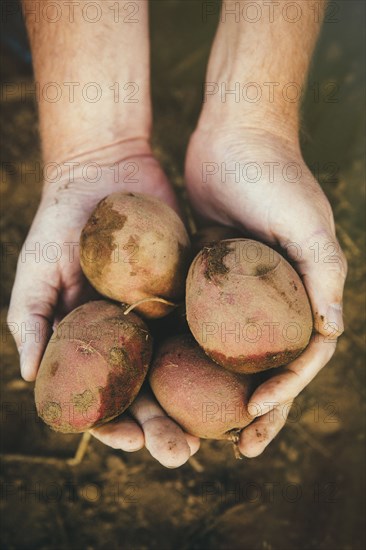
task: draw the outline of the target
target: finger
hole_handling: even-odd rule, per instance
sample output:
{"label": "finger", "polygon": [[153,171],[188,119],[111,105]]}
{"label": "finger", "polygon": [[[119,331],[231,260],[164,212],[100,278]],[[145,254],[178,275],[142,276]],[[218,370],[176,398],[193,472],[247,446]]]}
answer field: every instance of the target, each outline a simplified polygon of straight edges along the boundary
{"label": "finger", "polygon": [[288,249],[296,263],[297,269],[301,276],[305,286],[311,303],[316,330],[325,336],[330,335],[339,336],[344,330],[342,303],[343,290],[347,272],[347,264],[346,259],[335,236],[330,229],[316,231],[296,248],[288,245]]}
{"label": "finger", "polygon": [[7,318],[9,329],[13,336],[19,352],[21,373],[24,379],[28,381],[34,381],[45,349],[52,333],[53,313],[58,300],[58,290],[48,282],[33,277],[31,272],[27,273],[25,265],[18,265],[16,277],[13,289]]}
{"label": "finger", "polygon": [[189,446],[182,430],[176,423],[166,416],[155,417],[145,420],[142,426],[145,438],[145,444],[151,455],[159,461],[164,466],[168,468],[176,468],[184,464],[191,456]]}
{"label": "finger", "polygon": [[248,426],[242,430],[238,444],[239,450],[244,456],[251,458],[259,456],[284,426],[292,403],[291,403],[286,407],[277,407],[266,414],[258,418]]}
{"label": "finger", "polygon": [[316,334],[312,338],[306,350],[296,359],[285,367],[273,371],[273,375],[256,389],[249,401],[248,409],[253,416],[261,416],[271,410],[278,405],[286,403],[293,400],[309,383],[328,362],[334,353],[336,345],[336,340]]}
{"label": "finger", "polygon": [[115,421],[110,422],[101,427],[90,430],[90,433],[97,439],[106,445],[111,447],[114,449],[120,449],[127,452],[132,452],[140,450],[144,447],[144,436],[142,430],[137,423],[137,422],[127,415],[125,415]]}
{"label": "finger", "polygon": [[136,399],[129,409],[132,415],[139,423],[144,433],[145,445],[152,456],[164,466],[170,468],[175,468],[184,464],[189,458],[191,454],[189,445],[183,431],[174,421],[170,419],[159,405],[153,396],[150,391],[144,390]]}

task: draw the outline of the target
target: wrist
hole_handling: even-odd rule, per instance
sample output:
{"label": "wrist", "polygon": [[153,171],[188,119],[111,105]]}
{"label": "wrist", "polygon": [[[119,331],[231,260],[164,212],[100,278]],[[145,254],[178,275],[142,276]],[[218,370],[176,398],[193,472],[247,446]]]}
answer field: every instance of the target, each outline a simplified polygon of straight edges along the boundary
{"label": "wrist", "polygon": [[61,162],[66,159],[81,158],[88,160],[97,152],[101,157],[108,156],[114,156],[114,149],[123,144],[127,154],[139,154],[141,147],[145,152],[146,146],[150,141],[152,122],[150,103],[147,101],[132,105],[127,109],[123,106],[102,103],[91,106],[83,104],[47,107],[40,105],[40,129],[43,159],[45,163]]}
{"label": "wrist", "polygon": [[104,143],[85,141],[82,147],[72,155],[62,157],[59,153],[51,160],[49,156],[44,159],[43,173],[44,183],[43,195],[53,200],[53,196],[63,195],[73,191],[86,197],[104,196],[119,189],[135,186],[138,182],[138,176],[140,172],[140,161],[153,160],[153,153],[147,136],[135,136],[133,137],[125,136],[111,143]]}
{"label": "wrist", "polygon": [[224,120],[231,127],[239,126],[259,129],[293,139],[299,134],[300,118],[301,93],[295,83],[291,83],[291,88],[287,83],[269,82],[268,79],[251,76],[246,77],[244,73],[237,72],[208,74],[203,93],[203,106],[198,125],[202,128],[220,126]]}
{"label": "wrist", "polygon": [[210,107],[204,106],[199,119],[196,129],[195,134],[206,135],[210,141],[217,139],[221,141],[228,137],[231,143],[237,137],[240,141],[247,136],[249,138],[255,141],[256,137],[262,141],[263,137],[267,136],[281,142],[287,142],[292,144],[295,149],[300,149],[299,138],[299,126],[298,117],[293,117],[282,110],[278,110],[267,108],[261,108],[246,110],[239,112],[234,110],[228,109],[213,108],[213,103]]}
{"label": "wrist", "polygon": [[[314,21],[314,14],[305,0],[300,0],[296,8],[301,10],[303,16],[295,23],[280,14],[280,7],[272,6],[275,13],[269,16],[270,2],[257,2],[253,9],[252,2],[242,0],[238,2],[223,2],[222,11],[207,70],[206,82],[203,91],[203,112],[199,125],[210,125],[210,120],[219,123],[224,119],[243,125],[293,137],[298,133],[300,125],[300,111],[309,64],[320,26],[320,21]],[[247,10],[257,9],[261,16],[255,21],[250,20]]]}

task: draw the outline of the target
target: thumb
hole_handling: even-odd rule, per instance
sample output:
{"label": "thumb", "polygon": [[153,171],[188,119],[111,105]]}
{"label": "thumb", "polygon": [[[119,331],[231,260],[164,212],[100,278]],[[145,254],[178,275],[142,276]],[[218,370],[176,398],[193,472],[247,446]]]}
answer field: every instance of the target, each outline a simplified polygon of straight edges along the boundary
{"label": "thumb", "polygon": [[314,319],[315,330],[325,336],[336,338],[342,334],[344,330],[342,304],[343,290],[347,272],[347,261],[335,236],[330,232],[321,232],[309,238],[297,249],[295,258],[293,253],[289,254],[296,263],[297,269],[302,278],[310,300]]}
{"label": "thumb", "polygon": [[22,377],[27,381],[34,381],[45,349],[52,333],[53,313],[58,297],[58,290],[48,283],[33,277],[31,273],[26,273],[22,265],[17,271],[16,279],[14,284],[7,319],[9,330],[15,341],[20,357],[20,365]]}

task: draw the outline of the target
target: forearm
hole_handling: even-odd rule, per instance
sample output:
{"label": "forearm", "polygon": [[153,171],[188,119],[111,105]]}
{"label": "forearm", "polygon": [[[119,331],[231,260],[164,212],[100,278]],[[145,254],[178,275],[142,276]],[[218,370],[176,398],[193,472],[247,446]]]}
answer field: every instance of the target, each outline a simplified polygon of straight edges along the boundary
{"label": "forearm", "polygon": [[245,0],[239,2],[223,1],[220,20],[208,68],[206,82],[205,110],[209,115],[207,119],[217,116],[221,119],[224,111],[226,118],[240,120],[244,124],[256,125],[271,124],[295,132],[299,130],[299,109],[301,101],[301,91],[305,83],[310,62],[324,13],[326,0],[317,3],[318,11],[313,10],[308,0],[298,0],[293,7],[285,7],[284,3],[259,0],[255,3]]}
{"label": "forearm", "polygon": [[[56,23],[49,20],[54,17],[51,5],[48,12],[43,8],[49,0],[43,1],[40,17],[36,18],[32,13],[39,8],[40,1],[22,0],[30,40],[39,102],[40,128],[44,162],[59,162],[80,156],[96,149],[112,146],[121,141],[138,140],[147,141],[150,133],[151,116],[149,81],[148,9],[146,0],[135,2],[139,10],[134,17],[128,17],[124,11],[116,16],[116,2],[101,0],[97,1],[99,15],[95,23],[90,22],[91,17],[83,10],[88,2],[79,0],[72,15],[63,2],[58,0],[60,18]],[[120,2],[118,7],[122,10],[124,2]]]}

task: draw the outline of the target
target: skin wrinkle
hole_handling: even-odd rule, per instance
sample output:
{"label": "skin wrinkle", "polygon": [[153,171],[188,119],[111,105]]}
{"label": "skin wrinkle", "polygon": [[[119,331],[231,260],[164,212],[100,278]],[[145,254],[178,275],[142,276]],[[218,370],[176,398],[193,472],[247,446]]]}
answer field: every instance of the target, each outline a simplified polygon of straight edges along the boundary
{"label": "skin wrinkle", "polygon": [[[135,153],[131,154],[127,153],[114,159],[112,164],[109,160],[101,161],[94,157],[90,157],[90,162],[98,162],[98,167],[101,169],[108,169],[111,173],[111,165],[115,167],[116,166],[127,162],[131,162],[134,160],[144,160],[149,161],[151,158],[151,154],[143,151],[140,153]],[[75,167],[73,174],[73,183],[69,182],[68,175],[68,168],[65,175],[64,173],[61,178],[57,180],[56,187],[57,196],[64,191],[68,194],[68,190],[70,186],[76,187],[80,186],[83,188],[89,185],[85,180],[82,175],[78,176],[74,172],[82,172],[84,166],[88,164],[85,160],[83,165]],[[72,160],[75,161],[75,157],[59,163],[65,165]],[[46,189],[52,188],[54,184],[50,182],[43,188]],[[115,182],[116,186],[120,183],[119,181]]]}
{"label": "skin wrinkle", "polygon": [[[122,148],[123,145],[141,141],[142,144],[146,144],[147,136],[136,136],[132,138],[125,137],[115,141],[113,143],[109,143],[80,152],[72,156],[66,157],[58,162],[61,164],[68,162],[73,161],[77,158],[81,162],[82,157],[86,157],[86,160],[95,159],[95,153],[100,154],[115,147]],[[123,156],[118,160],[112,159],[116,162],[123,162],[135,156],[141,157],[142,156],[149,156],[149,153],[141,153],[136,155],[132,154],[128,157]],[[100,163],[100,166],[109,166],[107,161],[104,163]]]}

